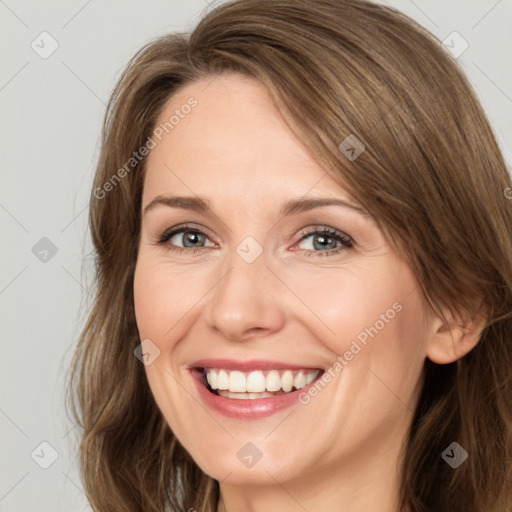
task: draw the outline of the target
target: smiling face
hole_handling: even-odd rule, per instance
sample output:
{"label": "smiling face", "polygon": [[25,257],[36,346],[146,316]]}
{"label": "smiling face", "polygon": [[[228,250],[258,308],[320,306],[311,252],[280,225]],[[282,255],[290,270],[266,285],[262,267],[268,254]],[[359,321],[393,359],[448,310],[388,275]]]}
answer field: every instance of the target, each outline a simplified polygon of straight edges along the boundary
{"label": "smiling face", "polygon": [[161,353],[145,369],[154,398],[177,438],[205,473],[228,484],[315,481],[328,475],[353,475],[373,465],[396,460],[416,403],[432,318],[410,266],[392,251],[371,217],[312,159],[286,126],[261,83],[231,74],[185,86],[169,100],[158,122],[165,122],[193,96],[198,105],[177,123],[149,154],[142,201],[143,215],[134,286],[135,310],[140,339],[157,346]]}

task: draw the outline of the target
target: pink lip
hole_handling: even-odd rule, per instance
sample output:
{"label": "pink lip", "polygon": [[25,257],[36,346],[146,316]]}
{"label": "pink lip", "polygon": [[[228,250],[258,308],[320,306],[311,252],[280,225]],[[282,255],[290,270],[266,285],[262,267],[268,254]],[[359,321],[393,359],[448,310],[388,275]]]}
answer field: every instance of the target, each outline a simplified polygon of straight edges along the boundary
{"label": "pink lip", "polygon": [[266,398],[247,400],[226,398],[210,392],[204,384],[204,375],[200,368],[221,368],[230,370],[249,371],[257,369],[318,369],[316,368],[285,364],[267,361],[252,361],[242,362],[220,359],[204,359],[196,362],[189,367],[191,375],[196,384],[200,396],[204,404],[214,411],[228,417],[243,419],[258,419],[266,417],[297,404],[299,395],[314,385],[322,373],[312,382],[299,390],[284,394]]}

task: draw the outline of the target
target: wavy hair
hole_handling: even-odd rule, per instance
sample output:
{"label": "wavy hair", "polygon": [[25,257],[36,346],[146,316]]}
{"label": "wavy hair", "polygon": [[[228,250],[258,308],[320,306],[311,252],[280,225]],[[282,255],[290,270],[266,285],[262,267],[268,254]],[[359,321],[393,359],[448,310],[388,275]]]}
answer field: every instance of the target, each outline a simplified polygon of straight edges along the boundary
{"label": "wavy hair", "polygon": [[[95,256],[95,294],[70,367],[67,394],[72,417],[80,427],[79,462],[84,488],[93,510],[101,512],[217,511],[219,483],[202,472],[171,431],[152,397],[143,366],[133,353],[140,343],[134,314],[133,279],[139,238],[141,198],[146,158],[125,164],[149,140],[165,102],[184,85],[205,78],[212,80],[221,73],[234,72],[258,79],[269,91],[284,120],[320,164],[374,217],[396,250],[408,258],[425,295],[437,313],[447,307],[466,322],[484,310],[486,322],[477,346],[458,361],[443,366],[425,360],[422,392],[404,445],[400,503],[414,512],[509,512],[512,500],[512,193],[510,177],[487,117],[462,70],[434,36],[399,11],[364,0],[237,0],[223,3],[205,15],[191,33],[170,34],[148,43],[131,59],[114,88],[104,118],[101,147],[90,200],[89,221]],[[440,455],[455,440],[470,454],[467,460],[454,471]],[[365,144],[365,152],[350,162],[338,147],[351,133]]]}

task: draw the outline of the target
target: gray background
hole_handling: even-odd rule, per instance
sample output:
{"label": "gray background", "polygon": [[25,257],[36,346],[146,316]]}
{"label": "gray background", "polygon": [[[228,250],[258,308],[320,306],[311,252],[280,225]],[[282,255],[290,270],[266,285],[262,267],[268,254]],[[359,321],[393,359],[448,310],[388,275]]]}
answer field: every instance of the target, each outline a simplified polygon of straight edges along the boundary
{"label": "gray background", "polygon": [[[73,450],[76,443],[76,430],[66,417],[63,405],[63,389],[72,349],[85,318],[84,307],[90,300],[88,289],[92,279],[91,246],[87,230],[87,205],[98,148],[101,121],[108,96],[123,66],[142,44],[155,36],[177,30],[189,30],[215,3],[202,0],[99,1],[69,0],[35,1],[0,0],[1,66],[0,70],[1,134],[0,221],[2,236],[0,274],[1,342],[0,374],[1,384],[0,409],[0,511],[70,511],[89,510],[79,478]],[[413,17],[442,40],[456,30],[470,45],[459,58],[487,112],[507,161],[512,162],[512,34],[509,29],[512,19],[512,0],[381,0]],[[32,47],[32,42],[40,53],[51,49],[52,40],[40,34],[46,30],[58,44],[57,50],[45,60]]]}

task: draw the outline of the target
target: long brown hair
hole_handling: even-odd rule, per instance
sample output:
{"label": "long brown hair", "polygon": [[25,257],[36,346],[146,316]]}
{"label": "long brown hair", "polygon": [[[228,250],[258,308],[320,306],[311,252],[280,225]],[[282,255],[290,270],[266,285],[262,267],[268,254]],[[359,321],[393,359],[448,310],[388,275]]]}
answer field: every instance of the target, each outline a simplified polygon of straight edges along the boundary
{"label": "long brown hair", "polygon": [[[141,196],[146,158],[126,163],[151,137],[164,103],[183,85],[202,78],[213,79],[222,72],[236,72],[256,78],[267,87],[286,122],[322,166],[374,216],[394,247],[408,258],[426,297],[437,312],[446,307],[468,321],[484,309],[487,321],[477,346],[458,361],[444,366],[425,361],[423,388],[405,446],[401,485],[401,503],[412,511],[509,512],[512,501],[512,210],[510,177],[485,113],[458,64],[429,32],[394,9],[361,0],[240,0],[223,3],[205,16],[191,34],[173,34],[158,38],[141,49],[129,63],[113,91],[104,120],[101,149],[90,204],[89,221],[96,257],[96,294],[75,353],[67,391],[72,413],[81,430],[79,457],[84,488],[94,510],[123,512],[177,510],[215,511],[219,496],[218,482],[202,472],[174,436],[153,399],[140,361],[133,354],[140,341],[135,320],[132,288],[139,236]],[[441,458],[442,451],[456,440],[469,454],[468,460],[454,470]],[[351,134],[366,146],[357,159],[350,160],[338,147]]]}

